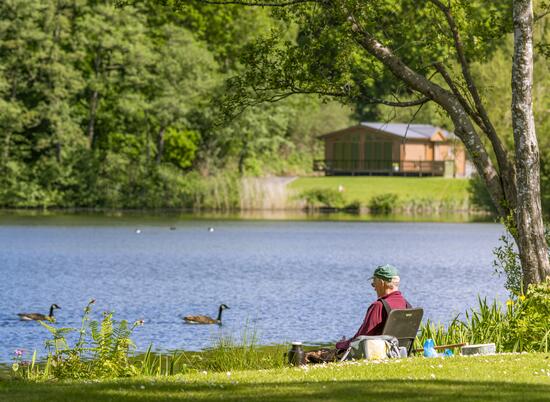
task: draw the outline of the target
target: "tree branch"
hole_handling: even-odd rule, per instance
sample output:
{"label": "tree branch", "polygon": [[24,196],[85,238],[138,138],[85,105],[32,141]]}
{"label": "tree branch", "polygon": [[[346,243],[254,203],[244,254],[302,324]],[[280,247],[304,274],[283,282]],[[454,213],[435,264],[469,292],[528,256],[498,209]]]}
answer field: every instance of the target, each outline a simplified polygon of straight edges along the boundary
{"label": "tree branch", "polygon": [[544,12],[541,13],[534,16],[533,21],[536,22],[537,22],[545,17],[550,14],[550,9],[549,9]]}
{"label": "tree branch", "polygon": [[515,179],[515,172],[513,167],[509,162],[507,152],[494,127],[488,116],[470,71],[469,64],[465,55],[464,49],[457,24],[456,23],[449,7],[445,5],[439,0],[428,0],[433,4],[444,14],[452,34],[457,55],[468,90],[472,96],[475,105],[482,124],[479,124],[475,117],[476,122],[488,137],[492,145],[501,173],[501,178],[505,183],[504,188],[508,200],[515,206],[516,195],[512,188],[515,187],[508,184]]}
{"label": "tree branch", "polygon": [[453,93],[465,109],[467,113],[471,116],[482,129],[484,128],[483,123],[481,119],[477,113],[473,110],[470,104],[467,99],[463,96],[442,63],[438,62],[433,64],[435,68],[439,73],[445,81]]}
{"label": "tree branch", "polygon": [[381,43],[369,32],[362,28],[352,14],[348,19],[352,25],[352,30],[356,35],[355,39],[358,44],[388,68],[396,77],[404,82],[411,88],[439,104],[442,108],[448,112],[455,126],[455,133],[461,138],[479,173],[483,176],[492,199],[501,216],[506,216],[508,209],[505,203],[506,195],[499,175],[492,163],[485,147],[475,130],[470,117],[453,93],[432,82],[406,65],[399,57]]}
{"label": "tree branch", "polygon": [[221,5],[239,5],[246,6],[269,7],[282,7],[295,5],[309,3],[324,3],[320,0],[292,0],[277,2],[248,1],[242,0],[230,0],[226,1],[206,0],[195,0],[196,2],[208,4]]}

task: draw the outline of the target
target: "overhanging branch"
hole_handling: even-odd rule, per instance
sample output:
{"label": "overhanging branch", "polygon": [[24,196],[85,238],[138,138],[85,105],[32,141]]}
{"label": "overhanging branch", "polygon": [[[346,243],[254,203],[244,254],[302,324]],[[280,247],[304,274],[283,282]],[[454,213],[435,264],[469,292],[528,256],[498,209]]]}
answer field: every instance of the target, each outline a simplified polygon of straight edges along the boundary
{"label": "overhanging branch", "polygon": [[[487,136],[493,148],[501,173],[500,177],[504,182],[504,190],[508,201],[515,205],[516,195],[509,183],[514,181],[515,174],[513,168],[509,162],[507,152],[494,127],[483,104],[470,70],[469,63],[465,55],[464,49],[459,30],[451,11],[451,8],[445,5],[439,0],[428,0],[433,4],[442,12],[451,31],[458,59],[468,90],[472,96],[476,108],[477,114],[481,120],[473,118]],[[461,96],[458,100],[462,103]],[[469,112],[468,114],[473,115]]]}
{"label": "overhanging branch", "polygon": [[208,0],[192,0],[192,2],[219,5],[237,5],[246,6],[269,7],[282,7],[302,4],[309,3],[324,3],[320,0],[290,0],[278,2],[249,1],[233,0],[224,1]]}

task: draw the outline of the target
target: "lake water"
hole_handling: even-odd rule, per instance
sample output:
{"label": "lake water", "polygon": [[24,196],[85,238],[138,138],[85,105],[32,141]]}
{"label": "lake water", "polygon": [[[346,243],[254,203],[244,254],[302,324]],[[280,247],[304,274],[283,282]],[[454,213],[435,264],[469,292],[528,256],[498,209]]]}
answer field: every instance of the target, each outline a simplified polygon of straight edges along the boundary
{"label": "lake water", "polygon": [[[424,307],[426,318],[446,322],[467,308],[477,306],[477,296],[506,299],[503,280],[492,274],[492,251],[503,231],[501,225],[486,223],[414,223],[291,221],[228,221],[173,219],[91,219],[80,221],[63,219],[11,218],[0,220],[0,361],[9,361],[15,348],[44,351],[43,342],[49,334],[37,322],[19,322],[16,312],[48,312],[49,304],[56,303],[63,308],[55,313],[60,326],[78,326],[83,308],[91,298],[97,299],[93,316],[100,319],[102,311],[114,310],[116,319],[145,320],[145,326],[136,329],[133,338],[141,351],[152,343],[157,350],[197,350],[210,346],[221,330],[226,334],[239,335],[244,327],[255,329],[264,344],[299,340],[311,343],[332,342],[344,335],[351,336],[360,325],[367,307],[376,298],[368,280],[374,266],[390,263],[400,268],[403,292],[412,305]],[[223,315],[223,327],[185,325],[180,317],[190,314],[216,315],[220,302],[231,306]]]}

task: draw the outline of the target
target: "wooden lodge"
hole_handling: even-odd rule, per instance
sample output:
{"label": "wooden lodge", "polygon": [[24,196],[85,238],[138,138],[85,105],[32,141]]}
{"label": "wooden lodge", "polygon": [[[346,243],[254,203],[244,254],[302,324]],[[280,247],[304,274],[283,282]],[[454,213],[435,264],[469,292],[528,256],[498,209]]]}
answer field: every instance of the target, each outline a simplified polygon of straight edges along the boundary
{"label": "wooden lodge", "polygon": [[317,137],[325,142],[325,159],[314,161],[314,169],[318,171],[324,171],[326,175],[398,175],[463,177],[471,175],[472,168],[466,157],[463,146],[453,134],[441,128],[429,125],[419,124],[364,122],[354,126]]}

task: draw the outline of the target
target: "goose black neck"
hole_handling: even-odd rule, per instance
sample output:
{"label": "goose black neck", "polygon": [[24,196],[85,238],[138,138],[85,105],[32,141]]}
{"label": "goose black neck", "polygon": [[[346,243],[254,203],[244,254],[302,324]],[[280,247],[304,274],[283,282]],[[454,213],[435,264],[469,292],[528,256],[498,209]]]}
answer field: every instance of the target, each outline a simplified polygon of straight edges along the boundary
{"label": "goose black neck", "polygon": [[49,317],[53,317],[54,315],[54,309],[53,304],[50,308],[49,315]]}
{"label": "goose black neck", "polygon": [[222,313],[223,309],[221,305],[219,308],[218,317],[217,315],[217,320],[220,324],[221,323]]}

